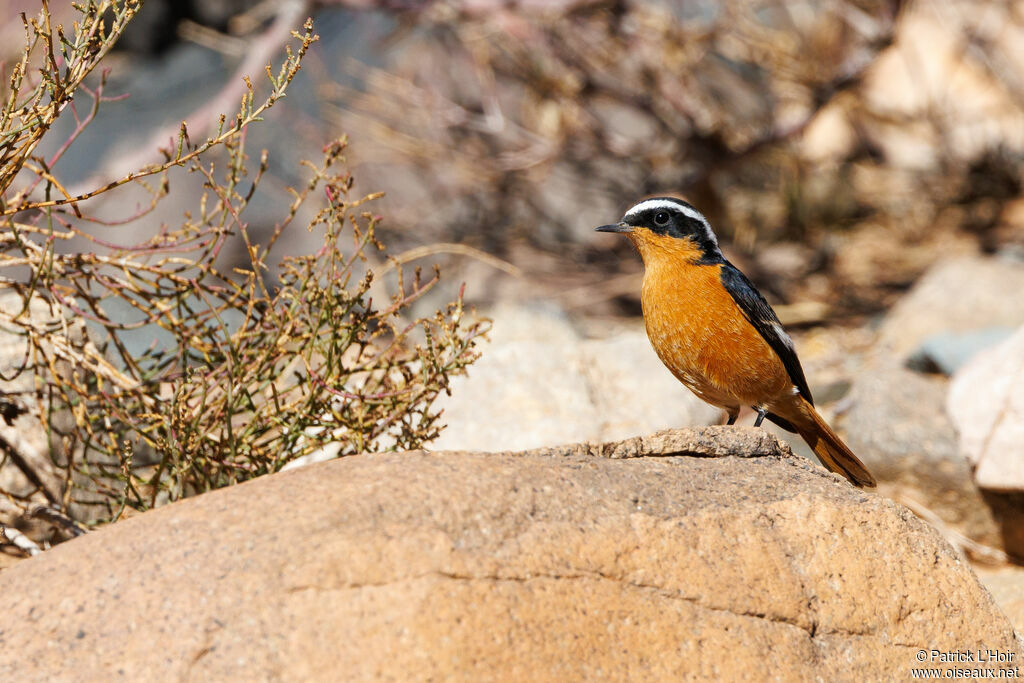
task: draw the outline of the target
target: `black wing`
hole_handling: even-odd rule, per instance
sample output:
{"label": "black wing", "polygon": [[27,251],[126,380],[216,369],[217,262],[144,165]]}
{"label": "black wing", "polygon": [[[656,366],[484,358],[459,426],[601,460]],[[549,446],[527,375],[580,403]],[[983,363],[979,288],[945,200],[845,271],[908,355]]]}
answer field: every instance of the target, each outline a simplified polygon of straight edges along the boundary
{"label": "black wing", "polygon": [[781,359],[790,378],[802,396],[813,405],[813,399],[790,338],[786,335],[776,314],[761,294],[745,275],[726,260],[721,267],[721,281],[748,320],[762,336]]}

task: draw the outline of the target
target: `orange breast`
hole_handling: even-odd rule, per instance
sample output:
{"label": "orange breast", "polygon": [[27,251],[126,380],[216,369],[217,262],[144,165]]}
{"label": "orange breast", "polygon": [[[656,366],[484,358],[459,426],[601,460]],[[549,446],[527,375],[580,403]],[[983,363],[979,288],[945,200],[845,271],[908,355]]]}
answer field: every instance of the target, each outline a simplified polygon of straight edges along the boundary
{"label": "orange breast", "polygon": [[[747,320],[720,280],[720,265],[696,265],[691,254],[680,253],[677,244],[656,244],[637,244],[645,261],[642,302],[647,334],[658,356],[676,377],[705,401],[722,407],[755,406],[770,404],[792,392],[793,385],[781,360],[759,333]],[[657,238],[683,244],[684,249],[688,240]]]}

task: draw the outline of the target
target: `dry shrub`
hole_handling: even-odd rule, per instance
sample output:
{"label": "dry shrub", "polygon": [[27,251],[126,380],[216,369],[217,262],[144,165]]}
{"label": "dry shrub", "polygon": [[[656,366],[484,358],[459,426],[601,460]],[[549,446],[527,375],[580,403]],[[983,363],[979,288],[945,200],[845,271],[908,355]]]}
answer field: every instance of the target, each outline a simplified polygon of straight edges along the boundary
{"label": "dry shrub", "polygon": [[[26,453],[12,431],[0,433],[1,522],[9,526],[42,515],[74,533],[79,523],[115,520],[126,508],[140,509],[277,471],[297,458],[329,446],[332,454],[416,447],[436,436],[441,425],[431,402],[475,357],[474,344],[485,325],[465,319],[460,296],[430,318],[408,319],[408,307],[436,284],[438,275],[404,277],[399,264],[397,293],[389,297],[374,280],[373,264],[381,263],[383,248],[375,236],[380,217],[365,210],[376,195],[351,197],[352,177],[342,169],[345,140],[326,145],[321,162],[305,164],[307,179],[262,245],[251,239],[247,211],[267,167],[266,152],[251,164],[245,145],[245,130],[283,95],[316,37],[308,21],[278,71],[267,70],[269,93],[261,99],[251,82],[234,119],[224,119],[210,139],[193,144],[184,125],[162,161],[78,195],[67,192],[52,170],[64,149],[82,133],[104,97],[102,76],[91,90],[82,83],[137,9],[137,2],[85,2],[72,36],[50,27],[45,4],[39,20],[26,21],[26,54],[10,79],[0,133],[3,199],[0,215],[0,276],[6,289],[0,324],[6,339],[20,340],[22,352],[7,355],[0,404],[9,429],[48,434],[46,452]],[[103,233],[108,227],[143,220],[170,194],[170,171],[181,168],[204,179],[201,201],[176,226],[162,225],[140,244],[118,244]],[[125,184],[144,189],[151,201],[127,219],[111,223],[89,215],[90,198],[115,192]],[[79,126],[54,157],[45,160],[32,151],[62,111],[74,115]],[[324,234],[317,252],[275,262],[274,247],[302,227]],[[223,266],[226,244],[244,242],[244,263]],[[70,100],[76,91],[92,98],[92,113],[81,117]]]}

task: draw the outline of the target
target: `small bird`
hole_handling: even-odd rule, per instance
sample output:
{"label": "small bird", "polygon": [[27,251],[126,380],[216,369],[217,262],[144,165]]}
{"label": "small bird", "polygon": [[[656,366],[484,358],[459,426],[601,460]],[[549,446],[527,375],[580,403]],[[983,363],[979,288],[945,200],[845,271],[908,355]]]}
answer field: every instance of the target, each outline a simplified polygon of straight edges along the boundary
{"label": "small bird", "polygon": [[639,202],[628,210],[620,223],[596,227],[597,231],[625,234],[639,252],[645,267],[641,298],[646,331],[656,353],[673,375],[705,402],[725,409],[730,426],[736,422],[741,406],[750,406],[757,412],[756,427],[766,418],[805,440],[827,469],[842,475],[856,486],[875,487],[875,478],[815,410],[812,397],[792,342],[773,310],[749,279],[725,258],[707,219],[689,203],[672,197],[658,197]]}

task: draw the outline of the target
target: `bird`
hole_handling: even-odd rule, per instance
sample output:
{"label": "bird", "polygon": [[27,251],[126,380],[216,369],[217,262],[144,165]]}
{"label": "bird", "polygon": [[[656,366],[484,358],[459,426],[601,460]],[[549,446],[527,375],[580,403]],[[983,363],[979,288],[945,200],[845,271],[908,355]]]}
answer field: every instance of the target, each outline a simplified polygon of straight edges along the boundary
{"label": "bird", "polygon": [[629,209],[619,223],[597,226],[596,231],[624,234],[637,249],[645,266],[640,298],[647,335],[658,357],[676,378],[701,399],[726,411],[729,426],[735,423],[742,406],[749,406],[757,412],[756,427],[766,418],[786,430],[800,434],[826,468],[841,475],[858,487],[875,487],[875,478],[817,411],[793,343],[771,306],[747,277],[724,257],[716,236],[705,216],[687,202],[673,197],[656,197],[640,201]]}

